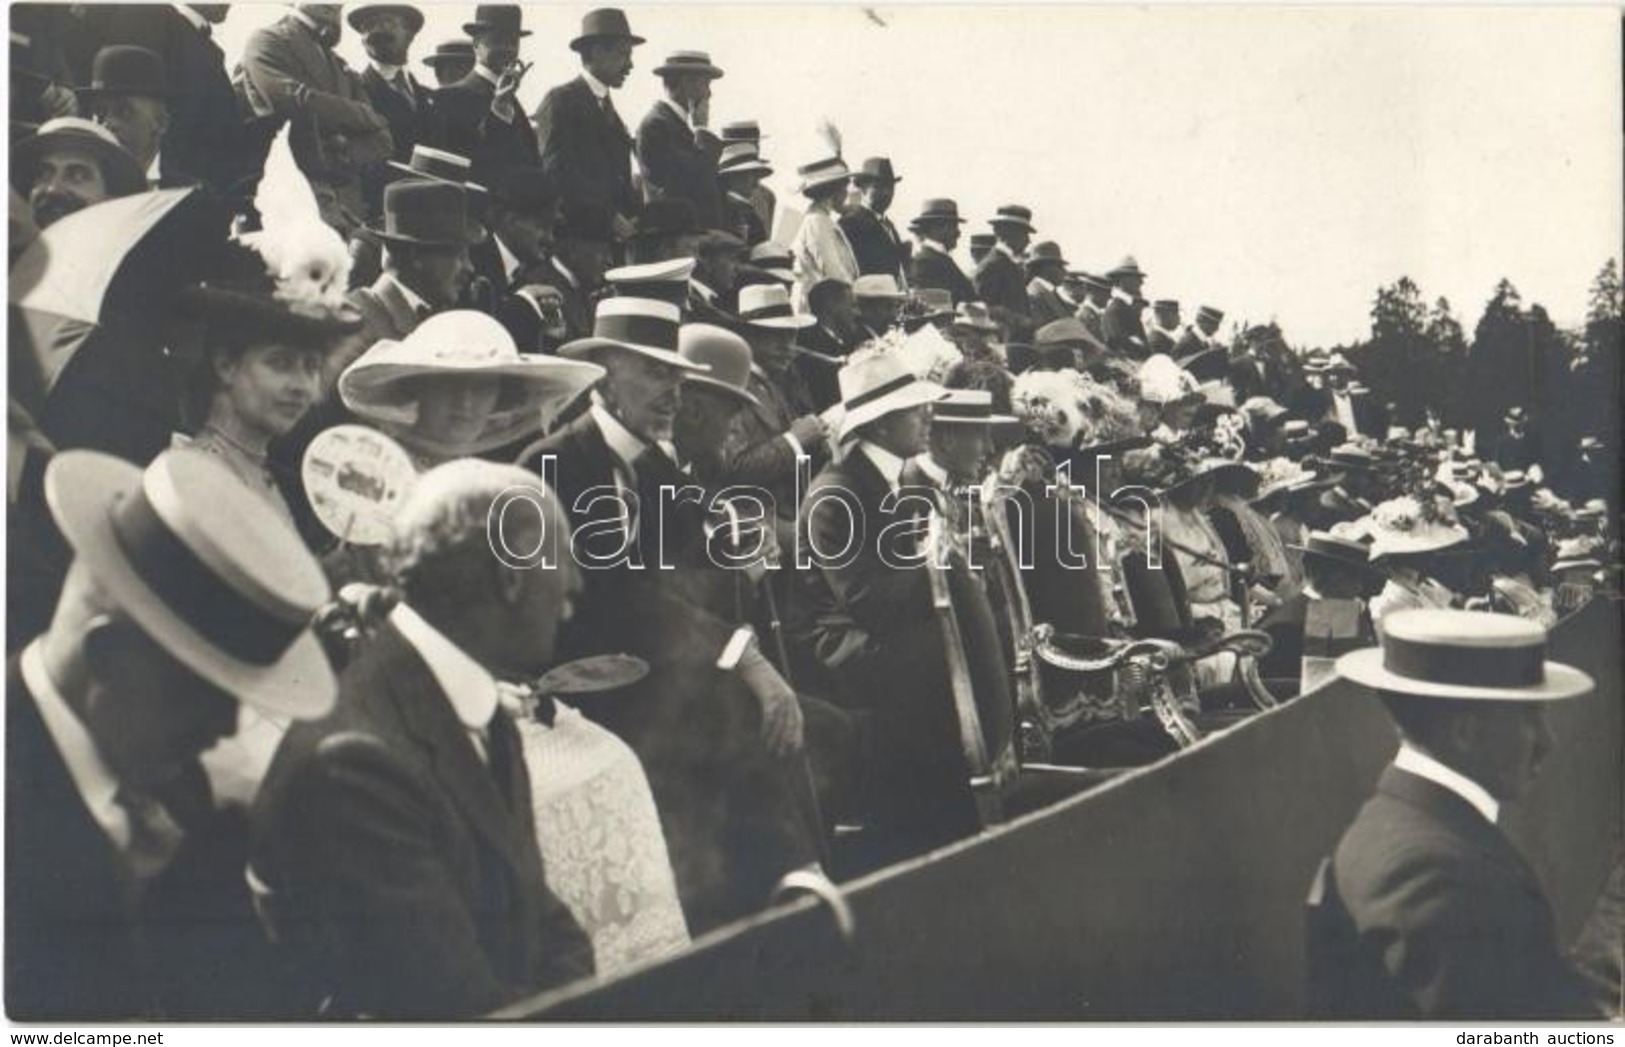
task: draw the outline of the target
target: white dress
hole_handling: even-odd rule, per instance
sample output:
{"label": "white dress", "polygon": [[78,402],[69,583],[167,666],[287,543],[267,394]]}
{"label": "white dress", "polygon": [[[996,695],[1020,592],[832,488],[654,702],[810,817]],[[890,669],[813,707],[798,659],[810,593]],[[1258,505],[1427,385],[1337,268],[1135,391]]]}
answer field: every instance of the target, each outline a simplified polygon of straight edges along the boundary
{"label": "white dress", "polygon": [[644,771],[634,752],[619,738],[562,703],[555,703],[556,714],[551,728],[529,717],[516,718],[531,782],[532,810],[548,888],[568,907],[593,944],[597,975],[609,976],[640,963],[680,952],[690,942],[660,821]]}

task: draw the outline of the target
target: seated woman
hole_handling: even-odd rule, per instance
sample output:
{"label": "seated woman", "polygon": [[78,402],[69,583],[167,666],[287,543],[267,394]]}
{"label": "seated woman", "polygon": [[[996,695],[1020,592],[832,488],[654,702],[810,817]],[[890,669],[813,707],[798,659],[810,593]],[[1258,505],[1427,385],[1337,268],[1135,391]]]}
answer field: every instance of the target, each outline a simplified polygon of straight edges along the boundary
{"label": "seated woman", "polygon": [[1370,602],[1370,618],[1380,632],[1382,619],[1393,611],[1412,608],[1449,608],[1460,603],[1456,593],[1437,580],[1437,553],[1465,544],[1470,535],[1458,521],[1451,500],[1430,493],[1422,495],[1404,495],[1382,503],[1356,525],[1371,540],[1370,559],[1388,578],[1383,590]]}
{"label": "seated woman", "polygon": [[561,412],[605,374],[596,364],[537,354],[521,354],[505,328],[489,315],[471,310],[454,310],[429,317],[403,341],[382,340],[371,347],[342,373],[337,387],[346,407],[398,441],[409,451],[420,471],[457,458],[483,456],[531,438],[551,427]]}

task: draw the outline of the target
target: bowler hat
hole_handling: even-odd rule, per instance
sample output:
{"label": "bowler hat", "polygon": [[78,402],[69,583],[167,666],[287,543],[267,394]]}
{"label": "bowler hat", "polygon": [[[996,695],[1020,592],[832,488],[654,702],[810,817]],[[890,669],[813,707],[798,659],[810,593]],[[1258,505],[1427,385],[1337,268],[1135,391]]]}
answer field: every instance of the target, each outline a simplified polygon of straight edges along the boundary
{"label": "bowler hat", "polygon": [[625,13],[618,9],[606,8],[589,11],[583,18],[580,34],[568,43],[571,49],[580,53],[589,42],[604,39],[625,39],[636,45],[644,43],[645,39],[632,33]]}
{"label": "bowler hat", "polygon": [[685,375],[685,383],[711,388],[748,405],[760,406],[760,401],[748,388],[752,362],[750,347],[739,335],[718,326],[697,323],[682,325],[679,332],[678,354],[685,360],[706,370]]}
{"label": "bowler hat", "polygon": [[79,97],[89,102],[101,97],[118,96],[134,96],[164,99],[169,97],[170,91],[163,59],[156,53],[144,47],[128,45],[111,45],[100,49],[94,58],[91,84],[78,90]]}
{"label": "bowler hat", "polygon": [[693,74],[702,75],[711,79],[721,78],[725,73],[722,69],[712,64],[708,53],[701,51],[676,51],[671,53],[663,64],[654,69],[655,75],[663,77],[676,75]]}
{"label": "bowler hat", "polygon": [[1148,274],[1141,270],[1136,259],[1131,255],[1125,257],[1115,267],[1107,272],[1106,277],[1113,282],[1125,277],[1144,277]]}
{"label": "bowler hat", "polygon": [[52,461],[44,476],[47,505],[78,560],[126,618],[189,671],[232,697],[280,717],[310,720],[330,710],[337,691],[334,673],[309,623],[331,594],[322,570],[291,529],[264,511],[263,502],[212,455],[180,447],[159,454],[145,470],[110,455],[84,450],[62,451]]}
{"label": "bowler hat", "polygon": [[891,160],[886,157],[872,157],[865,159],[859,170],[853,173],[852,178],[854,183],[860,186],[882,183],[895,185],[903,180],[893,172]]}
{"label": "bowler hat", "polygon": [[361,3],[348,6],[346,19],[351,28],[359,33],[364,32],[363,26],[368,16],[378,14],[396,14],[403,18],[407,25],[409,32],[415,34],[422,29],[424,22],[424,14],[417,8],[408,4],[385,3]]}
{"label": "bowler hat", "polygon": [[1058,244],[1052,241],[1043,241],[1033,245],[1027,252],[1026,265],[1030,268],[1041,264],[1050,263],[1063,266],[1067,263]]}
{"label": "bowler hat", "polygon": [[1355,682],[1386,693],[1422,698],[1505,701],[1545,701],[1574,698],[1593,690],[1593,679],[1576,668],[1546,660],[1547,631],[1534,621],[1508,614],[1428,608],[1396,611],[1383,618],[1379,646],[1351,652],[1337,659],[1337,673]]}
{"label": "bowler hat", "polygon": [[502,32],[512,33],[520,37],[532,35],[531,31],[522,28],[523,16],[521,6],[516,4],[485,4],[476,6],[474,20],[463,25],[463,31],[473,38],[483,33]]}
{"label": "bowler hat", "polygon": [[383,201],[384,221],[381,227],[369,227],[369,233],[388,244],[397,244],[448,247],[467,246],[485,240],[486,232],[468,213],[469,195],[462,186],[445,181],[413,179],[393,182],[385,188]]}

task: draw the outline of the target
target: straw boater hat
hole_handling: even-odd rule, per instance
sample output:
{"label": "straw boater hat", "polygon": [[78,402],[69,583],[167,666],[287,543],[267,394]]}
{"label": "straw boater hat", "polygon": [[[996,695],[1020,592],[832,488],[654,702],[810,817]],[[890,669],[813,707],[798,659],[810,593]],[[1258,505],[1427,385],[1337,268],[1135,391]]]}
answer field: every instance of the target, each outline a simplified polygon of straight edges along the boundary
{"label": "straw boater hat", "polygon": [[146,176],[133,156],[122,147],[111,132],[90,120],[69,116],[48,120],[31,136],[15,144],[12,156],[13,184],[25,197],[32,187],[37,164],[44,155],[54,148],[72,146],[86,150],[96,159],[110,196],[124,196],[144,191],[147,187]]}
{"label": "straw boater hat", "polygon": [[772,174],[774,169],[760,157],[758,147],[753,143],[739,142],[725,145],[718,159],[717,172],[719,176],[733,174],[758,173],[765,177]]}
{"label": "straw boater hat", "polygon": [[816,318],[806,314],[798,314],[793,311],[788,290],[779,284],[758,284],[742,288],[739,293],[737,316],[748,326],[780,330],[800,330],[817,324]]}
{"label": "straw boater hat", "polygon": [[1413,609],[1395,612],[1382,619],[1381,646],[1350,652],[1337,659],[1337,672],[1346,678],[1380,691],[1423,698],[1505,701],[1550,701],[1577,697],[1593,690],[1593,679],[1578,669],[1546,659],[1547,632],[1538,623],[1515,615],[1440,609]]}
{"label": "straw boater hat", "polygon": [[627,40],[635,46],[647,41],[632,33],[626,15],[619,9],[607,8],[593,10],[583,16],[580,34],[569,42],[569,48],[581,53],[588,43],[600,40]]}
{"label": "straw boater hat", "polygon": [[838,156],[820,159],[797,168],[797,173],[801,180],[799,191],[802,195],[810,195],[816,191],[839,185],[843,185],[850,181],[851,173],[844,161]]}
{"label": "straw boater hat", "polygon": [[676,305],[660,300],[617,296],[601,300],[596,307],[593,336],[572,341],[561,347],[558,354],[569,359],[593,360],[604,351],[614,349],[625,350],[685,371],[696,372],[704,369],[683,358],[678,352],[679,330],[681,311]]}
{"label": "straw boater hat", "polygon": [[430,449],[443,453],[477,454],[508,444],[543,427],[550,418],[604,375],[602,366],[537,354],[521,354],[505,328],[491,316],[472,310],[454,310],[430,316],[403,340],[381,339],[346,369],[337,383],[343,403],[358,415],[399,436],[415,424],[423,382],[461,377],[493,377],[501,379],[502,391],[479,436],[466,446]]}
{"label": "straw boater hat", "polygon": [[989,332],[999,331],[999,325],[992,319],[987,306],[980,302],[961,302],[955,312],[952,327],[956,329],[968,329]]}
{"label": "straw boater hat", "polygon": [[380,14],[395,14],[401,16],[408,24],[408,31],[414,34],[422,29],[424,22],[424,14],[414,6],[403,4],[381,3],[362,3],[349,5],[346,14],[346,19],[350,27],[358,33],[364,33],[363,25],[368,16]]}
{"label": "straw boater hat", "polygon": [[738,335],[723,328],[706,324],[685,324],[680,328],[678,353],[682,358],[701,370],[685,375],[684,386],[699,386],[718,391],[746,405],[760,406],[760,401],[748,388],[752,362],[751,352],[747,343]]}
{"label": "straw boater hat", "polygon": [[672,52],[663,64],[654,69],[655,75],[663,77],[672,75],[693,74],[703,75],[710,79],[718,79],[724,76],[724,70],[712,64],[708,52],[686,50]]}
{"label": "straw boater hat", "polygon": [[841,414],[837,437],[838,442],[844,442],[853,437],[859,428],[892,413],[934,403],[947,393],[941,386],[916,376],[890,354],[874,353],[848,363],[838,371]]}
{"label": "straw boater hat", "polygon": [[1369,562],[1369,549],[1365,543],[1351,537],[1315,530],[1308,533],[1303,544],[1287,544],[1286,548],[1299,552],[1306,558],[1313,557],[1364,572],[1373,571]]}
{"label": "straw boater hat", "polygon": [[321,569],[288,526],[265,511],[263,501],[212,455],[180,448],[161,454],[144,470],[111,455],[79,450],[58,453],[44,475],[45,495],[52,514],[79,562],[85,564],[97,585],[138,629],[200,678],[274,716],[308,720],[323,715],[332,707],[337,685],[323,648],[308,626],[331,594]]}
{"label": "straw boater hat", "polygon": [[866,274],[858,277],[852,285],[854,298],[858,300],[870,300],[903,301],[907,296],[898,285],[896,277],[890,274]]}
{"label": "straw boater hat", "polygon": [[770,240],[757,245],[751,249],[749,256],[751,264],[783,283],[789,284],[795,282],[792,252],[783,245]]}
{"label": "straw boater hat", "polygon": [[722,126],[719,136],[721,141],[725,143],[743,142],[758,143],[768,137],[761,132],[759,122],[754,119],[744,119],[728,122]]}
{"label": "straw boater hat", "polygon": [[392,160],[387,162],[388,166],[416,178],[446,183],[477,191],[484,191],[482,187],[472,181],[473,164],[469,158],[448,151],[432,148],[422,144],[415,144],[407,162]]}
{"label": "straw boater hat", "polygon": [[958,389],[946,391],[940,400],[934,403],[932,415],[932,425],[1019,425],[1019,419],[1012,415],[994,414],[993,409],[993,399],[991,391],[983,390]]}

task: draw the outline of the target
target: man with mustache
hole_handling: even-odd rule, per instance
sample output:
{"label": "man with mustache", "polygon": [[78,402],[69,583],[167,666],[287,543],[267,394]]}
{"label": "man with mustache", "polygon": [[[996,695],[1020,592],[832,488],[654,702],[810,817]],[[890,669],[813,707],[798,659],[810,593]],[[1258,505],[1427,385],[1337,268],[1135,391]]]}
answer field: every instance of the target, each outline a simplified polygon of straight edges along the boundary
{"label": "man with mustache", "polygon": [[473,159],[477,178],[489,169],[517,163],[534,162],[539,155],[536,133],[516,103],[516,93],[530,66],[519,60],[520,40],[532,33],[524,29],[520,5],[477,5],[474,19],[462,27],[472,40],[476,60],[474,70],[457,83],[439,90],[434,97],[434,121],[428,144]]}
{"label": "man with mustache", "polygon": [[64,217],[93,204],[146,190],[146,178],[139,164],[106,128],[79,117],[62,117],[46,122],[34,136],[18,144],[13,159],[13,183],[26,190],[35,225],[42,230]]}
{"label": "man with mustache", "polygon": [[[410,46],[425,22],[423,14],[414,7],[398,4],[372,3],[352,5],[345,16],[350,26],[362,36],[369,61],[360,81],[374,109],[387,120],[394,146],[393,159],[404,163],[410,159],[414,146],[426,136],[432,93],[412,76],[408,66]],[[369,218],[378,216],[384,185],[400,176],[381,162],[362,171],[363,193]]]}

